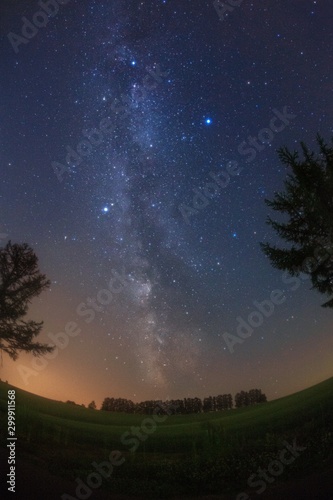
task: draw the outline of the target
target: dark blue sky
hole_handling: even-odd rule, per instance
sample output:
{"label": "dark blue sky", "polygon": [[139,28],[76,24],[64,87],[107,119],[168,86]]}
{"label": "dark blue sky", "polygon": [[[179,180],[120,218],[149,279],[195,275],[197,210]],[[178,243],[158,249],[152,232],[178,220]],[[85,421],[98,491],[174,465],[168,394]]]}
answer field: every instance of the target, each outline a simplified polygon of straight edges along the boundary
{"label": "dark blue sky", "polygon": [[[2,370],[10,382],[30,391],[57,398],[84,401],[118,395],[135,399],[216,394],[260,387],[271,400],[332,376],[332,313],[319,307],[325,298],[310,290],[306,280],[294,291],[281,272],[273,269],[259,248],[259,241],[276,241],[265,221],[269,212],[263,200],[282,188],[288,170],[280,163],[275,150],[284,145],[296,150],[303,140],[313,149],[318,131],[328,141],[332,135],[332,28],[329,5],[316,1],[245,1],[221,19],[211,1],[69,1],[48,17],[36,2],[1,2],[1,155],[0,232],[9,235],[1,241],[28,242],[39,256],[41,269],[52,281],[51,290],[32,303],[33,318],[45,320],[44,341],[65,330],[69,321],[76,322],[81,332],[59,348],[56,356],[39,367],[32,365],[32,357],[22,355],[15,364],[6,358]],[[282,300],[244,342],[228,349],[224,333],[235,335],[240,316],[245,322],[256,307],[253,302],[271,299],[272,290],[282,290]]]}

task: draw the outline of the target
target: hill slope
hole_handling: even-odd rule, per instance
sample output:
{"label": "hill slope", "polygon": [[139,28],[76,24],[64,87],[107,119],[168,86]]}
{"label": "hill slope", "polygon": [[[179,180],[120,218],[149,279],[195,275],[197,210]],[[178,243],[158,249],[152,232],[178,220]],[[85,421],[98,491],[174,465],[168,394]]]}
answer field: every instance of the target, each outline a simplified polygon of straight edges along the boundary
{"label": "hill slope", "polygon": [[[120,450],[125,460],[124,465],[116,470],[112,480],[104,481],[101,490],[105,488],[110,494],[121,493],[133,494],[139,490],[145,493],[145,498],[162,498],[176,493],[184,495],[192,493],[228,493],[248,488],[247,479],[260,466],[266,466],[287,443],[295,442],[306,449],[297,460],[283,472],[282,481],[300,477],[306,473],[329,468],[332,462],[333,426],[333,377],[317,385],[292,395],[267,403],[242,409],[191,415],[166,416],[164,422],[154,422],[150,416],[113,413],[91,410],[41,397],[16,388],[16,419],[18,443],[17,452],[22,458],[27,457],[38,465],[39,470],[44,469],[73,481],[78,477],[85,478],[92,470],[92,461],[100,462],[106,459],[112,450]],[[0,382],[0,400],[1,442],[6,443],[6,425],[7,391],[13,386]]]}

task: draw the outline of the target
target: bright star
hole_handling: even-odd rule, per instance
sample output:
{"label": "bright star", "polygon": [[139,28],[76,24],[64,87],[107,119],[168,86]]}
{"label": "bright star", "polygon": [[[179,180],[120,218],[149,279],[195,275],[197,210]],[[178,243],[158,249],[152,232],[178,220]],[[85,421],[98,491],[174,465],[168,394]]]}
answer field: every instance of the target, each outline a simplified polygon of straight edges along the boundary
{"label": "bright star", "polygon": [[103,210],[104,213],[106,213],[110,210],[109,209],[108,207],[104,207]]}
{"label": "bright star", "polygon": [[205,121],[206,125],[210,125],[212,122],[211,118],[207,118]]}

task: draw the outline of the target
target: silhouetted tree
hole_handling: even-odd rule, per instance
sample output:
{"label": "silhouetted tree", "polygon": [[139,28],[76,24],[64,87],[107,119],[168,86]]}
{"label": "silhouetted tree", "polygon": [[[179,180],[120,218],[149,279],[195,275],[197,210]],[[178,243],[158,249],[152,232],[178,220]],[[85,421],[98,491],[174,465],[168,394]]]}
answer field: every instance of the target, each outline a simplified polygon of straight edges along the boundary
{"label": "silhouetted tree", "polygon": [[106,411],[111,411],[110,408],[110,402],[111,398],[108,398],[108,397],[104,399],[101,406],[101,410]]}
{"label": "silhouetted tree", "polygon": [[38,258],[30,247],[26,244],[13,244],[9,241],[5,247],[0,249],[0,349],[8,353],[11,358],[15,360],[18,356],[18,351],[32,352],[35,357],[52,351],[54,347],[33,341],[41,331],[44,322],[37,322],[30,320],[26,321],[22,319],[27,313],[28,305],[32,299],[49,287],[50,282],[43,273],[42,275],[38,268]]}
{"label": "silhouetted tree", "polygon": [[249,395],[248,392],[242,391],[241,392],[236,394],[235,397],[235,404],[236,408],[244,407],[249,405],[250,403]]}
{"label": "silhouetted tree", "polygon": [[226,408],[224,409],[232,409],[233,407],[233,399],[231,394],[230,393],[226,395]]}
{"label": "silhouetted tree", "polygon": [[236,408],[238,408],[248,406],[254,404],[265,402],[267,401],[267,398],[265,394],[263,394],[261,390],[257,389],[251,389],[249,392],[245,391],[241,391],[235,395],[235,404]]}
{"label": "silhouetted tree", "polygon": [[215,401],[216,399],[216,405],[215,407],[217,411],[228,410],[226,409],[231,409],[233,405],[233,401],[232,396],[231,394],[223,394],[225,395],[220,395],[216,396]]}
{"label": "silhouetted tree", "polygon": [[[134,413],[137,409],[136,405],[130,400],[129,400],[122,398],[105,398],[101,406],[101,410],[115,412],[121,412]],[[141,411],[137,411],[138,414]]]}
{"label": "silhouetted tree", "polygon": [[[268,243],[261,243],[262,249],[271,261],[273,267],[284,270],[292,276],[299,276],[302,272],[310,277],[313,287],[323,294],[332,295],[333,291],[333,165],[333,148],[324,143],[321,137],[317,136],[320,152],[319,157],[309,150],[305,144],[301,143],[304,158],[300,161],[298,152],[290,152],[286,147],[279,150],[279,159],[290,168],[291,172],[285,182],[285,192],[275,193],[273,200],[266,200],[266,204],[271,208],[287,217],[287,222],[277,222],[268,217],[267,222],[275,231],[279,237],[291,244],[290,248],[279,248]],[[333,297],[324,303],[322,307],[333,307]],[[293,279],[289,279],[290,284]]]}
{"label": "silhouetted tree", "polygon": [[210,395],[209,397],[204,398],[202,406],[204,412],[209,412],[215,410],[215,407],[213,399]]}
{"label": "silhouetted tree", "polygon": [[193,405],[194,413],[201,413],[202,411],[202,406],[203,406],[201,398],[195,397],[193,401]]}
{"label": "silhouetted tree", "polygon": [[267,398],[265,394],[263,394],[261,390],[257,389],[251,389],[248,394],[249,394],[250,405],[251,404],[255,404],[265,402],[267,402]]}
{"label": "silhouetted tree", "polygon": [[222,411],[224,409],[223,400],[223,395],[219,395],[215,397],[216,405],[216,410],[218,411]]}
{"label": "silhouetted tree", "polygon": [[90,403],[89,402],[88,409],[96,409],[96,404],[94,400]]}

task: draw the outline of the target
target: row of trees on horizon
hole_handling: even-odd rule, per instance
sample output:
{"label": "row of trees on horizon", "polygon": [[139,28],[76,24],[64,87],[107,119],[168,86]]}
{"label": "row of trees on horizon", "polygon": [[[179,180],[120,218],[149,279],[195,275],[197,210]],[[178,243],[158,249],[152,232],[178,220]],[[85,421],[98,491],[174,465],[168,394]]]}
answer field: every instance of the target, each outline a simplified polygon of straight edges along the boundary
{"label": "row of trees on horizon", "polygon": [[[242,391],[236,394],[234,402],[231,393],[215,396],[211,396],[201,399],[197,397],[171,400],[166,401],[158,400],[149,400],[138,403],[122,398],[112,398],[108,397],[104,399],[100,409],[103,411],[132,413],[147,414],[152,414],[159,407],[172,414],[187,414],[228,410],[234,407],[239,408],[260,403],[267,402],[267,396],[259,389],[252,389],[249,391]],[[92,410],[94,406],[93,402],[89,406]]]}

